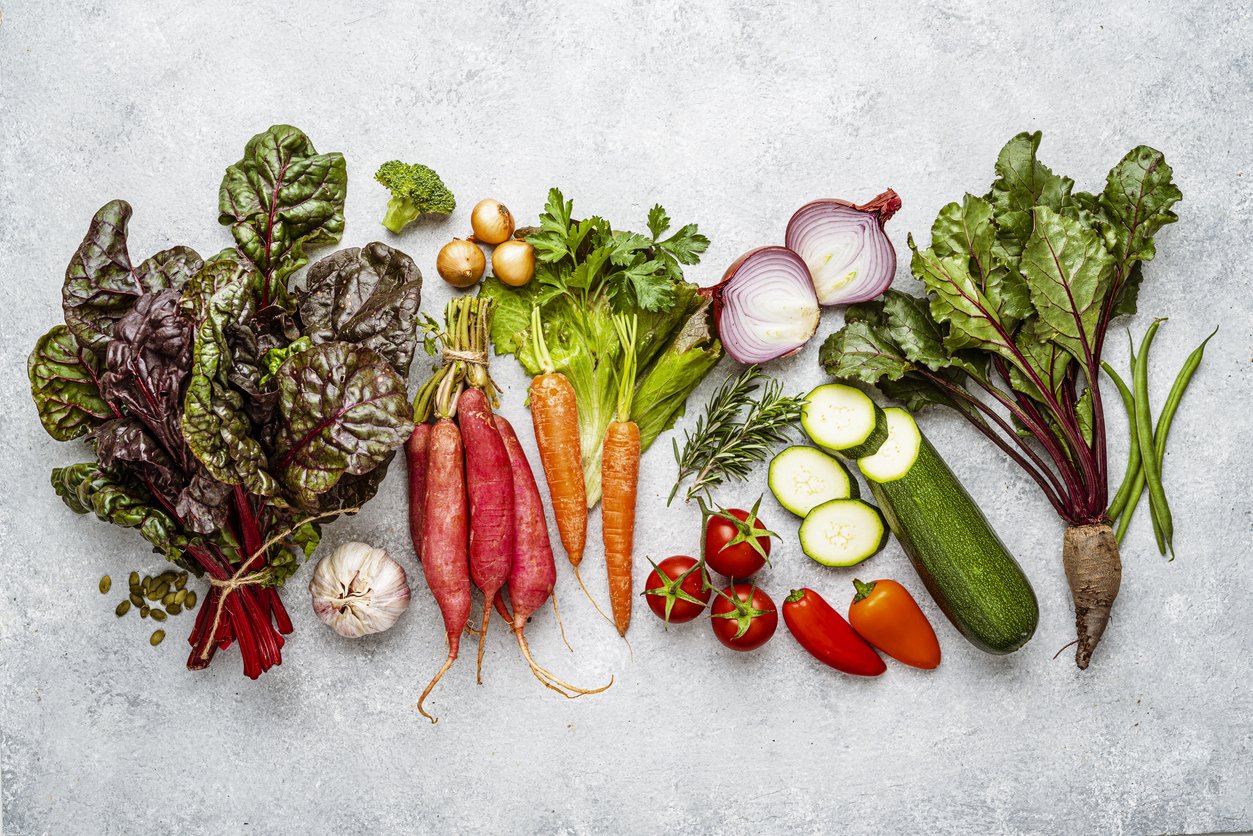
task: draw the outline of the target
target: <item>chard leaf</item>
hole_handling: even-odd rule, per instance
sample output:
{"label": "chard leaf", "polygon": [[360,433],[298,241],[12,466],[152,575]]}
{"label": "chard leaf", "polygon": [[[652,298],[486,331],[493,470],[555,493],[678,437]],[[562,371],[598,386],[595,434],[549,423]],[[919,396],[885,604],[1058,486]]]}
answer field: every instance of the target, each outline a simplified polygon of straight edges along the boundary
{"label": "chard leaf", "polygon": [[278,484],[268,472],[266,451],[255,437],[245,406],[243,395],[231,383],[234,360],[231,343],[238,341],[238,330],[246,328],[256,315],[263,280],[257,272],[249,270],[237,274],[214,293],[209,302],[195,339],[194,360],[182,411],[182,431],[192,452],[215,479],[230,484],[243,484],[253,495],[272,496],[278,492]]}
{"label": "chard leaf", "polygon": [[949,365],[951,356],[944,346],[945,334],[941,325],[932,317],[928,300],[890,289],[884,293],[882,306],[887,334],[910,361],[936,369]]}
{"label": "chard leaf", "polygon": [[238,254],[233,250],[229,250],[224,253],[211,258],[189,280],[184,288],[180,304],[180,309],[186,317],[190,319],[198,329],[208,314],[211,299],[217,292],[229,284],[245,280],[249,272],[254,272],[254,268],[248,263],[238,259]]}
{"label": "chard leaf", "polygon": [[70,509],[79,514],[92,513],[103,521],[128,528],[134,528],[169,560],[180,560],[186,541],[179,533],[176,523],[168,515],[154,507],[154,500],[142,487],[103,469],[95,461],[53,469],[51,479],[53,488]]}
{"label": "chard leaf", "polygon": [[1012,331],[1015,324],[1033,314],[1026,282],[1015,268],[1006,264],[997,256],[996,235],[992,205],[987,200],[966,194],[962,203],[951,203],[943,208],[933,225],[931,248],[940,257],[955,256],[969,258],[968,272],[995,308],[1008,329]]}
{"label": "chard leaf", "polygon": [[1111,318],[1126,315],[1134,315],[1137,311],[1138,293],[1143,280],[1142,262],[1136,262],[1115,292],[1115,298],[1111,310]]}
{"label": "chard leaf", "polygon": [[127,246],[127,228],[133,210],[127,202],[115,199],[97,211],[83,240],[67,268],[62,295],[66,323],[82,345],[101,354],[114,332],[114,324],[133,307],[137,299],[147,293],[169,288],[179,289],[199,267],[200,257],[188,248],[178,247],[159,253],[146,261],[137,269],[132,266]]}
{"label": "chard leaf", "polygon": [[80,436],[112,417],[112,410],[101,394],[99,387],[100,363],[96,356],[82,346],[66,326],[57,325],[39,339],[28,359],[28,371],[33,399],[45,430],[58,441],[67,441]]}
{"label": "chard leaf", "polygon": [[318,261],[308,271],[306,287],[298,302],[298,311],[306,334],[315,345],[336,340],[354,343],[370,348],[387,359],[402,377],[407,378],[415,347],[422,276],[410,256],[376,241],[363,248],[344,249]]}
{"label": "chard leaf", "polygon": [[1039,337],[1054,341],[1081,360],[1085,357],[1085,350],[1093,347],[1103,304],[1112,280],[1114,259],[1105,249],[1096,233],[1072,218],[1056,213],[1044,205],[1035,209],[1035,226],[1022,256],[1022,268],[1030,289],[1032,301],[1040,317]]}
{"label": "chard leaf", "polygon": [[1038,131],[1034,133],[1023,132],[1011,139],[1000,152],[996,165],[997,178],[994,182],[989,197],[996,216],[998,247],[1004,260],[1010,267],[1016,264],[1032,232],[1034,222],[1033,209],[1038,205],[1060,212],[1070,205],[1070,194],[1074,184],[1071,179],[1056,175],[1036,158],[1042,134]]}
{"label": "chard leaf", "polygon": [[185,451],[179,417],[181,392],[191,368],[192,326],[179,312],[180,293],[172,288],[142,295],[129,312],[115,323],[114,338],[108,343],[105,361],[105,372],[101,378],[101,393],[111,403],[123,405],[129,415],[139,420],[161,445],[175,457],[182,457]]}
{"label": "chard leaf", "polygon": [[175,509],[192,531],[202,534],[206,534],[222,530],[226,523],[230,507],[227,500],[233,490],[232,486],[213,478],[204,467],[197,467],[192,477],[177,497]]}
{"label": "chard leaf", "polygon": [[127,472],[139,477],[152,494],[171,500],[178,496],[183,487],[184,478],[179,465],[138,419],[127,417],[106,422],[92,433],[98,460],[103,468],[115,472]]}
{"label": "chard leaf", "polygon": [[291,357],[280,369],[277,378],[280,392],[279,409],[282,421],[275,458],[277,475],[302,506],[316,506],[319,495],[330,491],[345,474],[364,475],[383,463],[408,437],[414,427],[405,382],[382,356],[367,348],[340,342],[327,342]]}
{"label": "chard leaf", "polygon": [[277,125],[249,140],[241,160],[227,168],[219,193],[219,222],[229,226],[240,250],[265,278],[261,296],[262,309],[286,290],[287,278],[308,261],[304,248],[338,241],[345,227],[343,210],[347,181],[345,160],[340,153],[318,154],[309,138],[299,129],[286,125]]}
{"label": "chard leaf", "polygon": [[1003,321],[1001,312],[994,300],[986,294],[970,273],[968,257],[960,256],[939,256],[933,249],[919,250],[910,238],[910,245],[914,253],[911,262],[911,271],[934,295],[930,304],[932,316],[937,320],[948,324],[949,330],[944,342],[945,352],[952,353],[967,349],[980,349],[994,352],[1012,361],[1016,360],[1010,341],[1011,324]]}
{"label": "chard leaf", "polygon": [[[957,402],[947,393],[933,382],[915,373],[909,373],[897,381],[882,379],[877,386],[884,396],[900,402],[912,413],[931,406],[944,406],[955,409],[959,408]],[[943,374],[949,376],[947,369]]]}

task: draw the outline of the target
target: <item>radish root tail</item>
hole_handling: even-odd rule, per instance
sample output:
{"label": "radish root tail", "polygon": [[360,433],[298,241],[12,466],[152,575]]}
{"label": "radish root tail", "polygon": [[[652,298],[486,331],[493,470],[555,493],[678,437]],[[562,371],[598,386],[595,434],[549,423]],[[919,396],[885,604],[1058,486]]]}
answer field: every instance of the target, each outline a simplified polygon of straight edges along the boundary
{"label": "radish root tail", "polygon": [[1086,669],[1108,623],[1112,606],[1119,590],[1121,577],[1121,564],[1118,543],[1109,524],[1093,524],[1068,527],[1065,533],[1063,544],[1063,563],[1074,604],[1077,636],[1076,663],[1080,669]]}
{"label": "radish root tail", "polygon": [[447,658],[443,665],[422,693],[417,703],[417,710],[433,724],[437,723],[437,718],[425,711],[423,707],[424,702],[438,682],[442,679],[443,675],[449,670],[456,658],[452,653]]}
{"label": "radish root tail", "polygon": [[485,597],[484,601],[482,625],[479,631],[479,636],[477,656],[477,666],[476,681],[479,686],[483,685],[482,676],[482,666],[484,655],[486,637],[492,609],[491,603],[489,599]]}
{"label": "radish root tail", "polygon": [[536,679],[547,688],[556,692],[568,699],[573,699],[581,696],[601,693],[613,685],[614,679],[612,675],[609,682],[605,685],[594,689],[581,688],[570,684],[560,679],[536,662],[532,656],[527,643],[521,629],[515,629],[515,635],[522,653]]}

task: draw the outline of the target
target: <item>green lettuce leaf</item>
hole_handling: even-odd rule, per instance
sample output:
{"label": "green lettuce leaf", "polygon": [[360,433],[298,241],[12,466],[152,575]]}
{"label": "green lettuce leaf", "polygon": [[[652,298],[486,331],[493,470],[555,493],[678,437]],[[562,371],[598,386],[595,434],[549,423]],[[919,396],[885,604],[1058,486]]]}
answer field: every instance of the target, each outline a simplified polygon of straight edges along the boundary
{"label": "green lettuce leaf", "polygon": [[327,342],[291,357],[278,371],[279,409],[282,423],[276,448],[274,471],[301,506],[317,506],[318,496],[331,490],[345,474],[361,476],[382,465],[404,442],[413,430],[412,413],[405,382],[382,356],[367,348],[340,342]]}
{"label": "green lettuce leaf", "polygon": [[28,372],[32,395],[45,430],[58,441],[67,441],[80,436],[112,417],[112,410],[101,394],[99,386],[100,364],[98,358],[83,346],[65,325],[57,325],[38,340],[28,359]]}
{"label": "green lettuce leaf", "polygon": [[286,290],[288,277],[307,263],[305,248],[338,242],[345,226],[343,210],[347,181],[346,162],[340,153],[318,154],[309,138],[298,128],[279,124],[248,140],[242,159],[227,168],[219,193],[219,222],[229,226],[240,250],[264,277],[261,308]]}

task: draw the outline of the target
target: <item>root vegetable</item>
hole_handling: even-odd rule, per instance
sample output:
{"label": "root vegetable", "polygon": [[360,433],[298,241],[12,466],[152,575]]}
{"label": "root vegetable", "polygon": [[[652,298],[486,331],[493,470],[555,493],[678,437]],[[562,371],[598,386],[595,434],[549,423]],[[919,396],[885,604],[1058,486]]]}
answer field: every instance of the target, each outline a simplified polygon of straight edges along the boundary
{"label": "root vegetable", "polygon": [[508,583],[510,602],[513,608],[512,618],[507,614],[498,592],[495,599],[502,616],[510,620],[521,651],[534,676],[546,687],[568,697],[601,692],[611,686],[613,681],[599,689],[582,689],[566,683],[534,661],[523,633],[528,620],[552,595],[556,577],[555,564],[542,502],[533,472],[511,424],[502,416],[495,416],[493,420],[508,456],[512,488],[515,529],[514,545]]}
{"label": "root vegetable", "polygon": [[423,692],[417,704],[418,710],[433,723],[437,720],[423,709],[424,701],[458,656],[461,635],[468,622],[471,604],[470,576],[467,549],[467,510],[462,438],[457,426],[449,417],[441,417],[430,432],[422,546],[424,575],[443,616],[448,644],[448,658]]}
{"label": "root vegetable", "polygon": [[430,433],[431,429],[429,423],[418,423],[405,445],[409,499],[409,528],[412,542],[419,564],[422,560],[422,546]]}
{"label": "root vegetable", "polygon": [[1109,524],[1070,526],[1065,533],[1063,543],[1063,566],[1073,597],[1078,643],[1076,653],[1076,663],[1080,669],[1086,669],[1107,625],[1112,605],[1119,591],[1121,574],[1121,564],[1118,544]]}
{"label": "root vegetable", "polygon": [[483,617],[479,637],[477,661],[477,680],[480,684],[485,639],[490,618],[492,600],[508,580],[515,547],[514,493],[509,457],[495,424],[486,394],[482,389],[471,386],[462,392],[458,400],[458,419],[465,449],[466,482],[469,508],[469,563],[471,579],[484,595]]}
{"label": "root vegetable", "polygon": [[[624,638],[629,625],[632,606],[632,572],[635,517],[641,446],[639,426],[630,419],[633,387],[623,385],[619,390],[616,418],[608,426],[603,448],[602,465],[602,529],[611,609],[615,626]],[[613,322],[623,349],[621,380],[633,380],[635,376],[638,319],[615,316]]]}

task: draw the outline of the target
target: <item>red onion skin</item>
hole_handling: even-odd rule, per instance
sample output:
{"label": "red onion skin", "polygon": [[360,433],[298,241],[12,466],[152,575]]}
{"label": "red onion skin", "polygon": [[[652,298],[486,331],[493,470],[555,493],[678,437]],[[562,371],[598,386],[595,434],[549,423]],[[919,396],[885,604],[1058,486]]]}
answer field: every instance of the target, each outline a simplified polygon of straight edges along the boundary
{"label": "red onion skin", "polygon": [[[723,308],[722,297],[726,286],[746,260],[760,252],[777,248],[782,249],[776,245],[769,245],[755,248],[744,253],[727,268],[719,282],[712,286],[698,288],[698,292],[702,297],[712,300],[714,320],[720,333]],[[789,357],[799,352],[805,346],[803,344],[791,350],[760,362]],[[738,362],[745,362],[736,356],[732,348],[723,340],[724,349]],[[808,271],[806,267],[806,276]]]}
{"label": "red onion skin", "polygon": [[[857,204],[843,199],[829,198],[810,201],[795,211],[788,224],[787,231],[791,233],[792,221],[812,207],[819,205],[835,204],[874,216],[882,231],[886,223],[902,207],[902,200],[893,189],[889,188],[865,204]],[[895,253],[893,249],[893,267],[895,264]],[[786,238],[790,238],[790,234],[784,233]],[[857,300],[849,300],[848,305]]]}

